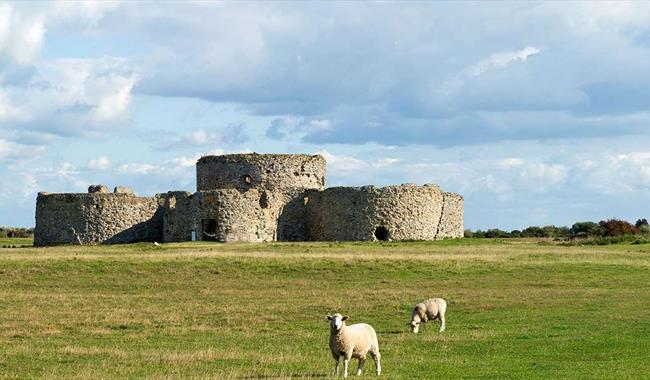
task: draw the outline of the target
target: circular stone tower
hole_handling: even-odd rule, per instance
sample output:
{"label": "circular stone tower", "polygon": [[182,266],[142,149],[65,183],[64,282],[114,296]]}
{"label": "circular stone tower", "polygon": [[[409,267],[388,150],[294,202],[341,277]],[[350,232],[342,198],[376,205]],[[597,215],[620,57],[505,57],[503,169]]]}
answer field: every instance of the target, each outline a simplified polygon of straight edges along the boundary
{"label": "circular stone tower", "polygon": [[447,237],[461,237],[463,232],[462,213],[462,196],[443,192],[437,185],[418,186],[409,184],[379,188],[373,186],[357,187],[340,187],[330,188],[323,191],[312,191],[307,193],[308,200],[306,216],[307,234],[310,240],[324,241],[389,240],[435,240]]}
{"label": "circular stone tower", "polygon": [[288,154],[233,154],[214,156],[204,156],[197,161],[197,191],[205,191],[221,189],[238,189],[244,191],[251,189],[263,189],[275,191],[283,191],[295,189],[324,189],[326,160],[320,155]]}

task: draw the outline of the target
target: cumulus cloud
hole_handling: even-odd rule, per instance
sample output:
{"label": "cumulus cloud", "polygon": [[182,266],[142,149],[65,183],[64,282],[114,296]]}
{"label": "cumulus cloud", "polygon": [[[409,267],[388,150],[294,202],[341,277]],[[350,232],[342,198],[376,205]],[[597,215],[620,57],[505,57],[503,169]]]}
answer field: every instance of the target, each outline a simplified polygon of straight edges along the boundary
{"label": "cumulus cloud", "polygon": [[490,70],[504,68],[511,63],[517,61],[525,62],[530,56],[540,53],[540,49],[533,47],[527,47],[520,50],[512,51],[500,52],[492,54],[487,58],[476,63],[464,70],[464,73],[470,76],[479,76]]}
{"label": "cumulus cloud", "polygon": [[275,118],[271,121],[269,126],[266,130],[266,137],[277,140],[281,140],[289,138],[294,140],[303,137],[308,134],[314,133],[331,131],[333,128],[332,121],[327,119],[307,118],[290,116],[279,118]]}
{"label": "cumulus cloud", "polygon": [[[368,142],[391,144],[395,137],[400,144],[460,145],[488,140],[593,137],[593,126],[599,123],[590,116],[609,117],[600,113],[600,85],[609,88],[613,83],[650,84],[650,77],[641,63],[650,59],[650,52],[634,42],[647,31],[648,6],[644,4],[607,4],[611,11],[574,4],[541,4],[534,6],[467,7],[451,4],[366,5],[324,6],[319,3],[290,8],[277,4],[256,4],[264,10],[252,12],[250,6],[237,4],[207,4],[175,12],[174,5],[166,5],[155,12],[136,12],[128,5],[119,12],[127,29],[152,41],[152,51],[143,64],[149,68],[135,91],[139,93],[169,96],[197,97],[211,101],[237,103],[250,112],[276,117],[265,133],[271,139],[313,142],[361,144]],[[625,104],[627,117],[644,111],[644,102],[614,99],[609,102]],[[596,128],[601,135],[639,132],[634,128],[616,132],[609,128]],[[527,125],[519,127],[517,113],[526,115]],[[357,13],[364,21],[362,31],[357,26],[359,19],[348,15]],[[458,32],[458,21],[467,26]],[[613,125],[622,125],[621,120],[611,120]],[[513,21],[494,24],[495,19]],[[447,14],[458,14],[452,21]],[[179,59],[190,55],[194,60]]]}
{"label": "cumulus cloud", "polygon": [[245,125],[242,123],[234,123],[221,128],[203,129],[205,128],[191,129],[185,132],[175,133],[164,132],[162,138],[154,145],[154,149],[160,151],[166,151],[172,149],[194,149],[203,147],[216,146],[222,144],[240,144],[248,141],[249,137],[247,134]]}
{"label": "cumulus cloud", "polygon": [[18,143],[2,138],[0,138],[0,159],[26,159],[35,157],[39,154],[44,150],[44,146],[35,146]]}
{"label": "cumulus cloud", "polygon": [[0,63],[3,57],[18,64],[26,64],[32,62],[39,52],[41,48],[45,31],[45,18],[39,14],[24,14],[14,9],[10,4],[4,3],[0,3]]}
{"label": "cumulus cloud", "polygon": [[87,167],[92,170],[107,170],[111,167],[111,163],[107,156],[101,156],[99,158],[93,159],[89,161]]}
{"label": "cumulus cloud", "polygon": [[577,174],[584,183],[587,188],[607,194],[633,194],[650,190],[650,151],[634,151],[632,152],[613,154],[606,154],[600,157],[595,157],[581,160],[576,170]]}
{"label": "cumulus cloud", "polygon": [[[307,4],[298,7],[275,3],[213,3],[184,5],[166,4],[153,8],[133,3],[97,3],[74,6],[49,6],[38,12],[6,5],[0,14],[12,21],[0,33],[8,41],[16,40],[14,29],[66,30],[72,25],[88,34],[109,38],[119,31],[135,37],[142,44],[137,76],[120,69],[111,74],[89,74],[109,78],[105,84],[111,96],[98,87],[96,97],[86,95],[56,107],[53,130],[61,134],[62,125],[74,125],[78,121],[104,125],[93,131],[124,123],[132,93],[199,98],[213,102],[235,104],[245,111],[274,118],[265,132],[270,139],[314,143],[364,144],[371,141],[387,145],[430,144],[442,146],[472,144],[483,141],[523,140],[647,133],[633,121],[630,128],[623,118],[645,117],[649,99],[642,89],[650,85],[650,75],[642,63],[650,60],[650,51],[637,42],[648,33],[647,20],[650,8],[644,3],[590,4],[538,4],[534,6],[465,7],[459,4],[347,4],[343,5]],[[14,91],[0,98],[0,118],[31,115],[20,107]],[[31,45],[37,53],[48,34],[33,32]],[[188,135],[174,137],[168,144],[196,144],[197,140]],[[51,81],[30,79],[27,94],[33,95],[33,88]],[[626,96],[607,97],[612,88]],[[12,77],[32,77],[18,70]],[[461,31],[456,27],[460,21],[466,26]],[[35,75],[45,69],[39,65]],[[495,19],[508,21],[496,24]]]}
{"label": "cumulus cloud", "polygon": [[103,58],[99,59],[64,59],[35,63],[33,74],[25,86],[5,86],[4,97],[5,108],[11,109],[11,116],[4,116],[3,128],[42,132],[65,136],[74,135],[92,135],[125,127],[130,117],[131,90],[137,80],[137,71],[126,60],[115,58]]}

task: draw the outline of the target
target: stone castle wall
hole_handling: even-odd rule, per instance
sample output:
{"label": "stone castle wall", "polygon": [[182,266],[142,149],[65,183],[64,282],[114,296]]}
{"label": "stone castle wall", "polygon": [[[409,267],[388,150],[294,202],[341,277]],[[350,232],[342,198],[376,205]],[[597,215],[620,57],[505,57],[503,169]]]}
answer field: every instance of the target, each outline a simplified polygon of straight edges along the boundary
{"label": "stone castle wall", "polygon": [[185,192],[171,192],[166,195],[163,242],[191,241],[193,230],[197,240],[212,240],[224,242],[257,242],[306,240],[304,229],[304,198],[302,190],[280,192],[267,190],[249,189],[243,192],[236,189],[220,189],[222,190],[202,191],[192,194]]}
{"label": "stone castle wall", "polygon": [[253,154],[237,154],[214,156],[206,156],[199,159],[197,163],[197,191],[227,189],[234,188],[244,191],[251,189],[284,190],[297,189],[323,189],[325,184],[325,159],[319,155],[287,154]]}
{"label": "stone castle wall", "polygon": [[34,246],[66,244],[129,243],[139,241],[160,241],[162,237],[163,217],[163,200],[158,197],[138,197],[125,193],[115,193],[98,192],[73,194],[67,193],[39,193],[37,198],[35,235]]}
{"label": "stone castle wall", "polygon": [[130,189],[117,186],[112,194],[102,185],[90,186],[88,194],[58,194],[38,193],[36,216],[35,245],[121,243],[148,241],[179,242],[194,239],[227,242],[253,242],[317,240],[326,241],[367,240],[429,240],[463,237],[463,199],[461,195],[443,192],[437,185],[416,186],[411,184],[378,188],[373,186],[325,188],[325,160],[321,155],[253,154],[203,156],[197,163],[197,192],[174,191],[148,198],[135,196]]}
{"label": "stone castle wall", "polygon": [[[327,189],[321,192],[313,191],[307,193],[308,197],[306,219],[309,240],[335,241],[366,240],[433,240],[448,237],[448,228],[439,228],[443,215],[443,208],[445,193],[436,185],[417,186],[408,184],[378,188],[373,186],[359,187],[339,187]],[[453,218],[452,213],[447,218]],[[462,220],[458,223],[462,226]]]}
{"label": "stone castle wall", "polygon": [[444,192],[443,210],[438,228],[438,237],[447,238],[462,238],[464,235],[464,200],[462,196],[454,193]]}

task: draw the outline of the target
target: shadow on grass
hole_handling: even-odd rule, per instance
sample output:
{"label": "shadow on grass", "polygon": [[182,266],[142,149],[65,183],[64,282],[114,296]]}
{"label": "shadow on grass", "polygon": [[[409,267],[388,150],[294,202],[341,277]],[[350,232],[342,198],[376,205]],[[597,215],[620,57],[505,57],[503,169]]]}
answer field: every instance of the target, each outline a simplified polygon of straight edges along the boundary
{"label": "shadow on grass", "polygon": [[327,374],[317,373],[307,373],[305,374],[296,374],[286,375],[288,374],[268,375],[262,374],[239,377],[239,379],[261,379],[282,378],[288,378],[286,377],[295,378],[324,378],[329,376]]}

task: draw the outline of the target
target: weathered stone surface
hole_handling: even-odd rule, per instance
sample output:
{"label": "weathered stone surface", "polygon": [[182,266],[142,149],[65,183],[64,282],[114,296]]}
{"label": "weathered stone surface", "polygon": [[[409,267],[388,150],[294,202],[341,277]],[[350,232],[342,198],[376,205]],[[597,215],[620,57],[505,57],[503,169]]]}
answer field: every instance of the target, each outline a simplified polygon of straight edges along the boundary
{"label": "weathered stone surface", "polygon": [[224,242],[259,242],[293,240],[305,240],[304,223],[304,201],[303,191],[286,192],[252,189],[244,192],[234,189],[222,189],[209,191],[200,191],[194,194],[186,192],[171,192],[166,195],[164,223],[164,242],[189,241],[194,230],[198,240],[212,240]]}
{"label": "weathered stone surface", "polygon": [[325,182],[325,159],[319,155],[285,154],[237,154],[214,156],[206,156],[199,159],[197,163],[197,191],[225,189],[233,188],[245,191],[252,188],[260,189],[279,190],[302,189],[323,189]]}
{"label": "weathered stone surface", "polygon": [[[307,235],[310,240],[337,241],[362,240],[433,240],[448,237],[448,228],[439,228],[443,213],[444,193],[438,186],[432,185],[419,186],[407,184],[380,188],[372,186],[360,187],[342,187],[330,188],[323,191],[311,191],[307,193],[308,200],[306,217]],[[448,219],[454,217],[450,209]]]}
{"label": "weathered stone surface", "polygon": [[110,193],[110,192],[107,186],[99,184],[97,185],[90,185],[88,188],[88,193],[94,194],[95,193]]}
{"label": "weathered stone surface", "polygon": [[122,186],[116,186],[114,189],[114,193],[116,194],[120,194],[135,195],[135,193],[131,188]]}
{"label": "weathered stone surface", "polygon": [[[191,241],[191,230],[198,231],[196,223],[196,206],[193,202],[193,196],[190,192],[182,191],[170,191],[164,197],[165,201],[164,206],[164,218],[163,242],[174,242]],[[197,234],[197,239],[200,239]]]}
{"label": "weathered stone surface", "polygon": [[126,243],[141,241],[155,241],[174,242],[191,240],[193,231],[198,240],[253,242],[319,240],[430,240],[463,236],[463,199],[461,195],[443,192],[437,185],[418,186],[413,184],[383,187],[337,187],[324,190],[325,160],[320,155],[279,155],[240,154],[202,157],[197,164],[197,192],[174,191],[152,197],[136,197],[131,189],[119,186],[111,194],[104,185],[90,186],[88,194],[73,194],[39,193],[37,199],[35,245],[72,244]]}
{"label": "weathered stone surface", "polygon": [[130,196],[125,194],[98,193],[86,194],[76,194],[38,193],[36,209],[35,245],[78,244],[127,243],[142,241],[158,241],[162,240],[163,216],[163,200],[158,197],[147,198]]}
{"label": "weathered stone surface", "polygon": [[462,238],[464,235],[464,200],[462,196],[458,194],[447,192],[444,195],[443,210],[437,233],[438,238]]}

